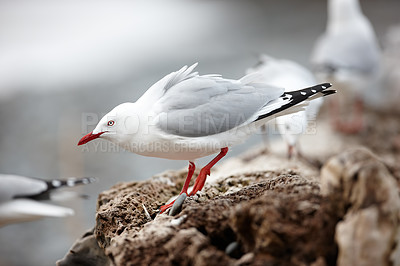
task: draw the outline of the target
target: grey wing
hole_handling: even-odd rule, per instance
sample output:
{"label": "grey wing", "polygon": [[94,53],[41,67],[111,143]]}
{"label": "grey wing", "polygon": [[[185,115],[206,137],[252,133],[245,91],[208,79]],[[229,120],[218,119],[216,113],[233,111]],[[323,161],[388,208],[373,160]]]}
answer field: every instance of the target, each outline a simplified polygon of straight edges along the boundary
{"label": "grey wing", "polygon": [[165,132],[176,135],[187,137],[198,137],[216,134],[229,130],[240,125],[252,122],[252,119],[261,108],[269,102],[276,99],[282,94],[284,90],[279,88],[273,87],[263,84],[252,83],[250,78],[245,77],[239,81],[233,80],[229,80],[213,76],[197,76],[182,82],[169,89],[157,104],[159,116],[158,127]]}
{"label": "grey wing", "polygon": [[317,70],[327,70],[334,71],[339,68],[344,68],[365,73],[369,73],[376,70],[379,60],[379,47],[376,41],[370,39],[363,35],[359,35],[355,32],[346,32],[339,35],[323,35],[317,42],[312,58],[312,62]]}
{"label": "grey wing", "polygon": [[27,196],[32,195],[39,194],[46,190],[48,186],[47,186],[46,182],[38,179],[35,179],[22,176],[12,175],[0,175],[0,202],[11,200],[19,196]]}

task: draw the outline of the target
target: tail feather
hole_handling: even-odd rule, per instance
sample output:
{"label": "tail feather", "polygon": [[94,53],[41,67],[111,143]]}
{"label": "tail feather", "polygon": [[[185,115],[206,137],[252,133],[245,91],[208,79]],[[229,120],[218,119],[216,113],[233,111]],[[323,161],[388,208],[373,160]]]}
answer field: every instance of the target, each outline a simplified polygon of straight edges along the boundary
{"label": "tail feather", "polygon": [[[261,109],[258,116],[254,121],[258,121],[266,118],[275,114],[284,115],[290,113],[294,113],[289,110],[300,103],[307,105],[309,101],[317,99],[317,98],[327,96],[336,93],[336,90],[326,90],[333,85],[329,83],[323,83],[315,86],[295,91],[288,92],[284,92],[279,98],[269,103]],[[296,108],[292,111],[297,112],[297,108]],[[284,110],[289,109],[286,111]]]}
{"label": "tail feather", "polygon": [[28,198],[38,200],[48,200],[50,199],[50,195],[54,190],[65,187],[73,187],[79,185],[84,185],[92,183],[96,181],[96,179],[91,177],[87,177],[81,178],[69,177],[71,178],[61,179],[46,180],[42,180],[47,183],[47,189],[43,191],[38,194],[30,195],[20,195],[15,198]]}

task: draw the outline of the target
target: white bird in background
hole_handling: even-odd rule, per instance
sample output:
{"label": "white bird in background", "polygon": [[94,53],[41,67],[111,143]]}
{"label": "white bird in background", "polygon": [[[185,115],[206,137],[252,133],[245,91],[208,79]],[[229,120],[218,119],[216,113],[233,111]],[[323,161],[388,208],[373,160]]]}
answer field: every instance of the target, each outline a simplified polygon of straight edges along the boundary
{"label": "white bird in background", "polygon": [[77,185],[91,183],[96,179],[92,178],[71,178],[63,179],[45,180],[15,175],[0,175],[0,227],[12,223],[30,221],[45,217],[62,217],[75,214],[73,210],[69,208],[44,203],[43,200],[61,200],[66,197],[76,197],[78,193],[69,193],[57,191],[59,188],[68,187],[73,187]]}
{"label": "white bird in background", "polygon": [[[265,55],[261,55],[259,59],[259,63],[255,66],[247,70],[247,74],[257,72],[262,74],[262,82],[273,86],[285,88],[285,92],[290,92],[316,84],[316,81],[312,73],[304,67],[290,60],[278,59]],[[323,102],[323,98],[319,98],[310,102],[308,106],[306,106],[304,111],[300,111],[296,113],[280,116],[275,119],[276,124],[282,137],[288,145],[288,157],[291,158],[296,151],[300,155],[298,144],[298,138],[306,132],[309,121],[314,120]]]}
{"label": "white bird in background", "polygon": [[[303,109],[295,105],[302,102],[334,93],[334,90],[325,90],[332,85],[327,83],[297,91],[284,93],[284,89],[278,88],[259,82],[260,74],[250,74],[238,80],[225,79],[218,75],[207,75],[201,76],[196,72],[192,72],[197,64],[190,67],[185,66],[181,69],[166,76],[156,83],[139,99],[134,103],[124,103],[116,107],[102,118],[92,132],[81,138],[79,146],[97,138],[102,138],[111,141],[132,152],[146,156],[189,161],[189,168],[188,175],[181,193],[191,196],[202,189],[212,166],[228,153],[228,148],[242,142],[275,114],[282,115]],[[190,194],[186,192],[195,169],[194,159],[220,152],[211,162],[201,169]],[[173,202],[161,207],[161,213],[172,206]]]}
{"label": "white bird in background", "polygon": [[[328,0],[328,18],[326,32],[320,37],[316,43],[311,59],[316,75],[319,80],[327,80],[339,86],[347,92],[346,98],[351,98],[349,94],[353,94],[355,100],[351,107],[354,111],[354,119],[350,124],[346,124],[339,118],[338,103],[337,101],[331,104],[334,106],[335,126],[339,131],[350,133],[356,133],[363,129],[363,103],[367,102],[372,104],[380,99],[378,82],[380,73],[380,57],[381,51],[375,33],[371,24],[367,18],[363,14],[358,0]],[[343,106],[341,107],[348,118],[349,109],[347,112]]]}

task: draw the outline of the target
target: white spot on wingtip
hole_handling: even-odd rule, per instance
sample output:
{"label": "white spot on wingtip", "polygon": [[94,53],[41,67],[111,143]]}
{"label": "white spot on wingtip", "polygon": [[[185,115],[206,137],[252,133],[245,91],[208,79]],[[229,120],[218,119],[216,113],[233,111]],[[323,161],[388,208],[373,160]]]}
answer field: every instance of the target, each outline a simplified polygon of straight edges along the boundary
{"label": "white spot on wingtip", "polygon": [[321,86],[322,89],[326,89],[326,86]]}
{"label": "white spot on wingtip", "polygon": [[304,92],[301,92],[300,91],[301,95],[306,95],[308,93]]}
{"label": "white spot on wingtip", "polygon": [[66,183],[67,185],[67,186],[71,187],[75,185],[75,180],[73,180],[69,179],[69,181],[68,179]]}
{"label": "white spot on wingtip", "polygon": [[317,91],[313,89],[311,91],[314,93],[318,92]]}
{"label": "white spot on wingtip", "polygon": [[57,180],[52,180],[51,184],[55,187],[60,187],[61,185],[61,181]]}

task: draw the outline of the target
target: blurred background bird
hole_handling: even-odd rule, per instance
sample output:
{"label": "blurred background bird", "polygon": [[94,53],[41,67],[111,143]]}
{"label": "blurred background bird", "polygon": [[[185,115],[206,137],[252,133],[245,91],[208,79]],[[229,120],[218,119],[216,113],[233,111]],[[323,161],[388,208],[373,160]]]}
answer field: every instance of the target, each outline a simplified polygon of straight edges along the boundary
{"label": "blurred background bird", "polygon": [[[341,98],[333,99],[331,104],[333,113],[333,121],[335,128],[339,131],[346,133],[359,133],[363,128],[363,119],[362,117],[364,102],[373,104],[379,102],[379,90],[380,60],[381,52],[375,32],[370,22],[362,12],[359,1],[357,0],[328,0],[328,19],[325,33],[317,40],[311,58],[314,70],[318,80],[322,80],[332,82],[336,86],[341,88]],[[353,119],[345,122],[342,117],[348,118],[353,110]],[[343,103],[339,106],[338,99]],[[350,101],[345,99],[353,99]]]}
{"label": "blurred background bird", "polygon": [[63,217],[73,215],[74,213],[73,209],[54,205],[44,202],[45,200],[60,201],[73,198],[81,195],[72,191],[60,191],[61,188],[72,187],[84,184],[90,184],[96,180],[93,178],[74,178],[46,180],[39,179],[15,175],[0,175],[0,227],[12,223],[16,223],[30,221],[46,217]]}
{"label": "blurred background bird", "polygon": [[[313,75],[308,69],[293,61],[282,59],[278,59],[264,54],[259,57],[259,63],[245,72],[249,73],[258,72],[262,75],[262,81],[273,86],[284,88],[286,92],[293,91],[316,84],[316,81]],[[300,111],[295,113],[282,116],[276,118],[275,121],[279,132],[286,143],[288,148],[287,154],[289,159],[296,153],[301,156],[300,150],[298,146],[298,138],[306,132],[308,121],[315,119],[323,102],[323,98],[319,98],[309,102],[309,106],[306,106],[304,111]]]}

